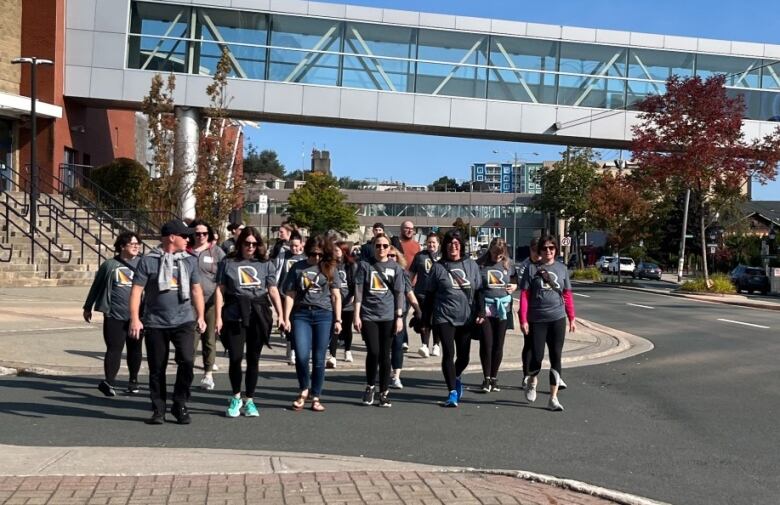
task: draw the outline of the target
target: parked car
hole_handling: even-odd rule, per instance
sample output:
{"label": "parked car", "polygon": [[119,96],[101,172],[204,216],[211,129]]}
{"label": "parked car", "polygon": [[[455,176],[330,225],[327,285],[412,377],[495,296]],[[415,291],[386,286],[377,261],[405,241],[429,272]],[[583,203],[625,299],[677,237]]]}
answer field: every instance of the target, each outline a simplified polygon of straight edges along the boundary
{"label": "parked car", "polygon": [[608,265],[613,258],[609,256],[602,256],[595,262],[594,266],[600,270],[602,271],[606,271],[608,266]]}
{"label": "parked car", "polygon": [[731,280],[738,292],[745,290],[749,293],[753,293],[754,291],[758,291],[762,294],[767,294],[769,291],[770,283],[769,278],[762,268],[752,267],[744,265],[738,265],[730,274]]}
{"label": "parked car", "polygon": [[662,272],[661,268],[655,263],[644,262],[640,262],[636,267],[633,273],[633,277],[640,279],[644,278],[651,279],[661,280],[661,276]]}
{"label": "parked car", "polygon": [[636,266],[634,260],[629,257],[620,257],[618,262],[616,258],[612,258],[610,262],[607,267],[609,272],[615,274],[618,272],[618,263],[619,265],[619,269],[621,274],[633,274]]}

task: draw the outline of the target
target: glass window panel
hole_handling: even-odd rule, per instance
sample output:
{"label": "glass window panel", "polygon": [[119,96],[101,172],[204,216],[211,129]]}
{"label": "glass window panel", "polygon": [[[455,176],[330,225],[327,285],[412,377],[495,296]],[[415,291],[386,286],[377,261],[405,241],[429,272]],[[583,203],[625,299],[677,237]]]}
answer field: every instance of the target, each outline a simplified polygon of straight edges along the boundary
{"label": "glass window panel", "polygon": [[131,33],[175,37],[188,37],[188,25],[190,18],[190,7],[139,2],[134,2],[132,6],[131,23]]}
{"label": "glass window panel", "polygon": [[[235,77],[242,77],[252,79],[265,79],[265,58],[266,52],[265,48],[252,46],[231,45],[227,45],[228,50],[236,61],[241,71],[240,74],[235,67],[235,63],[231,62],[232,69],[228,76]],[[202,75],[213,75],[216,70],[216,67],[221,57],[224,44],[202,42],[201,46],[199,67],[197,72]]]}
{"label": "glass window panel", "polygon": [[753,88],[760,88],[760,73],[761,59],[741,58],[701,54],[697,56],[696,65],[696,75],[706,78],[718,74],[727,74],[726,86]]}
{"label": "glass window panel", "polygon": [[[276,81],[331,85],[338,85],[339,54],[334,54],[339,52],[341,43],[341,24],[335,21],[307,18],[295,18],[283,16],[274,16],[272,22],[271,45],[290,49],[271,49],[270,54],[269,79]],[[330,53],[318,52],[325,51]]]}
{"label": "glass window panel", "polygon": [[686,53],[639,49],[630,49],[628,58],[629,62],[628,76],[633,78],[663,81],[667,80],[671,75],[677,75],[683,77],[689,77],[693,75],[694,63],[694,54]]}
{"label": "glass window panel", "polygon": [[[347,23],[345,30],[345,52],[358,54],[367,56],[344,56],[342,86],[410,92],[414,91],[414,57],[416,48],[414,42],[414,30],[409,28],[353,23]],[[385,58],[381,56],[404,59],[398,60]]]}
{"label": "glass window panel", "polygon": [[490,79],[488,86],[488,99],[555,104],[555,88],[556,78],[555,74],[550,74],[534,72],[526,72],[491,68],[489,73]]}
{"label": "glass window panel", "polygon": [[240,11],[208,9],[197,9],[200,35],[203,40],[212,40],[216,41],[222,39],[223,41],[250,44],[265,45],[267,40],[267,16],[261,13]]}
{"label": "glass window panel", "polygon": [[732,98],[741,96],[745,105],[744,116],[747,119],[768,119],[763,112],[761,98],[762,100],[761,92],[757,91],[753,91],[732,89],[727,89],[726,94]]}
{"label": "glass window panel", "polygon": [[623,108],[625,104],[625,81],[621,80],[597,78],[584,76],[559,75],[558,105],[567,105],[615,109]]}
{"label": "glass window panel", "polygon": [[763,89],[772,89],[776,90],[780,89],[780,62],[769,65],[772,62],[764,60],[762,64],[765,65],[763,69],[761,87]]}
{"label": "glass window panel", "polygon": [[485,98],[487,67],[455,67],[451,64],[418,63],[418,69],[416,83],[416,92],[420,93],[467,97]]}
{"label": "glass window panel", "polygon": [[441,31],[420,30],[418,41],[418,59],[451,62],[453,64],[418,63],[416,90],[419,93],[469,97],[485,97],[487,72],[485,67],[465,66],[463,65],[485,65],[487,61],[487,37],[482,35],[461,34]]}
{"label": "glass window panel", "polygon": [[188,43],[182,40],[166,39],[161,39],[157,37],[143,37],[135,35],[129,35],[128,67],[153,71],[176,72],[186,72],[187,48]]}
{"label": "glass window panel", "polygon": [[588,44],[561,43],[560,52],[560,64],[559,71],[566,72],[600,76],[625,77],[626,73],[626,61],[627,49],[620,47],[592,45]]}
{"label": "glass window panel", "polygon": [[780,122],[780,93],[763,91],[761,94],[762,98],[761,103],[761,112],[759,116],[751,119],[758,119],[768,121]]}
{"label": "glass window panel", "polygon": [[491,41],[490,56],[490,65],[501,67],[516,68],[526,70],[557,71],[558,42],[493,36]]}
{"label": "glass window panel", "polygon": [[635,105],[639,102],[643,100],[648,96],[656,94],[664,94],[666,90],[665,84],[661,82],[639,81],[627,80],[627,103],[630,109],[635,109]]}

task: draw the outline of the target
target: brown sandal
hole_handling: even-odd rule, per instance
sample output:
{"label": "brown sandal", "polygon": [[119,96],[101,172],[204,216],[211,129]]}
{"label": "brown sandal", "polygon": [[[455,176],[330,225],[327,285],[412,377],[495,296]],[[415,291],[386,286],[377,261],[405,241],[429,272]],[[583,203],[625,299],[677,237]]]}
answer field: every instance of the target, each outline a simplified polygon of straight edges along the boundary
{"label": "brown sandal", "polygon": [[301,392],[294,402],[292,404],[292,409],[298,411],[302,410],[304,408],[306,401],[308,397],[308,391],[304,392]]}
{"label": "brown sandal", "polygon": [[323,412],[327,409],[321,404],[319,398],[314,397],[312,400],[311,410],[315,412]]}

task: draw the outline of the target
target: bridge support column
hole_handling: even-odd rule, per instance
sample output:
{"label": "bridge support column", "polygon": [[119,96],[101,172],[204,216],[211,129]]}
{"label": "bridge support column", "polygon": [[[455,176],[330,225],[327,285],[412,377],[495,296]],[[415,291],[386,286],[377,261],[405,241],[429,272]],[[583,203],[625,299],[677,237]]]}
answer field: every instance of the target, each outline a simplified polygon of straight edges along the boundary
{"label": "bridge support column", "polygon": [[196,217],[194,187],[197,171],[198,150],[199,142],[199,127],[200,113],[199,109],[192,107],[175,107],[175,113],[177,124],[175,133],[174,156],[175,169],[183,171],[184,175],[182,182],[180,208],[179,210],[183,219],[191,219]]}

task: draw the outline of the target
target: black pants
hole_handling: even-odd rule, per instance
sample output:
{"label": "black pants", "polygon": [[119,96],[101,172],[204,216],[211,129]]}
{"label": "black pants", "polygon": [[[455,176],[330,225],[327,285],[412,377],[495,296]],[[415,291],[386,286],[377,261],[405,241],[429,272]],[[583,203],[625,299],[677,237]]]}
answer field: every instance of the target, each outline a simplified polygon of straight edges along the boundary
{"label": "black pants", "polygon": [[542,363],[544,356],[545,345],[547,346],[551,365],[550,376],[549,374],[550,385],[556,385],[559,383],[561,371],[561,359],[565,336],[566,328],[566,317],[550,322],[529,322],[530,332],[533,343],[533,351],[529,371],[529,375],[534,376],[538,375],[541,370]]}
{"label": "black pants", "polygon": [[523,373],[524,377],[528,376],[530,372],[531,361],[533,352],[533,341],[529,329],[529,333],[523,335],[523,346],[521,354]]}
{"label": "black pants", "polygon": [[194,352],[194,341],[193,334],[195,330],[193,322],[188,322],[177,327],[171,328],[145,328],[145,338],[149,370],[149,388],[153,408],[156,412],[165,413],[167,395],[166,372],[169,357],[170,343],[174,345],[177,370],[173,393],[173,400],[174,406],[184,406],[190,397],[190,388],[193,380]]}
{"label": "black pants", "polygon": [[[439,338],[442,351],[442,370],[448,390],[451,391],[455,389],[455,383],[456,377],[460,376],[469,364],[469,357],[471,342],[471,333],[470,328],[463,326],[454,326],[448,323],[433,325],[433,334]],[[453,364],[453,360],[457,352],[457,358]]]}
{"label": "black pants", "polygon": [[338,348],[338,340],[344,340],[344,347],[345,351],[350,351],[353,337],[352,328],[354,313],[353,311],[342,311],[341,315],[342,325],[342,331],[338,334],[332,331],[331,339],[329,345],[329,351],[331,356],[335,356]]}
{"label": "black pants", "polygon": [[253,313],[249,325],[245,328],[239,321],[226,321],[224,330],[225,334],[225,341],[229,355],[229,376],[233,395],[239,394],[241,390],[242,372],[242,362],[245,355],[244,351],[246,347],[246,355],[245,390],[247,398],[253,398],[258,380],[258,368],[263,342],[269,339],[271,329],[264,321]]}
{"label": "black pants", "polygon": [[[508,320],[501,320],[496,317],[487,317],[480,327],[481,331],[480,354],[480,359],[484,376],[491,378],[496,378],[503,358],[503,350]],[[510,312],[509,317],[513,317]]]}
{"label": "black pants", "polygon": [[107,316],[104,317],[103,332],[104,341],[106,346],[106,351],[104,359],[104,373],[106,382],[113,386],[121,364],[121,357],[125,344],[127,347],[127,363],[131,382],[137,382],[139,372],[142,361],[142,340],[128,337],[129,321],[114,319]]}
{"label": "black pants", "polygon": [[390,371],[390,359],[391,347],[393,340],[393,325],[394,321],[380,321],[379,322],[367,321],[362,321],[362,337],[366,344],[366,381],[368,386],[374,386],[376,382],[377,367],[379,371],[379,382],[380,392],[387,391],[389,383]]}

